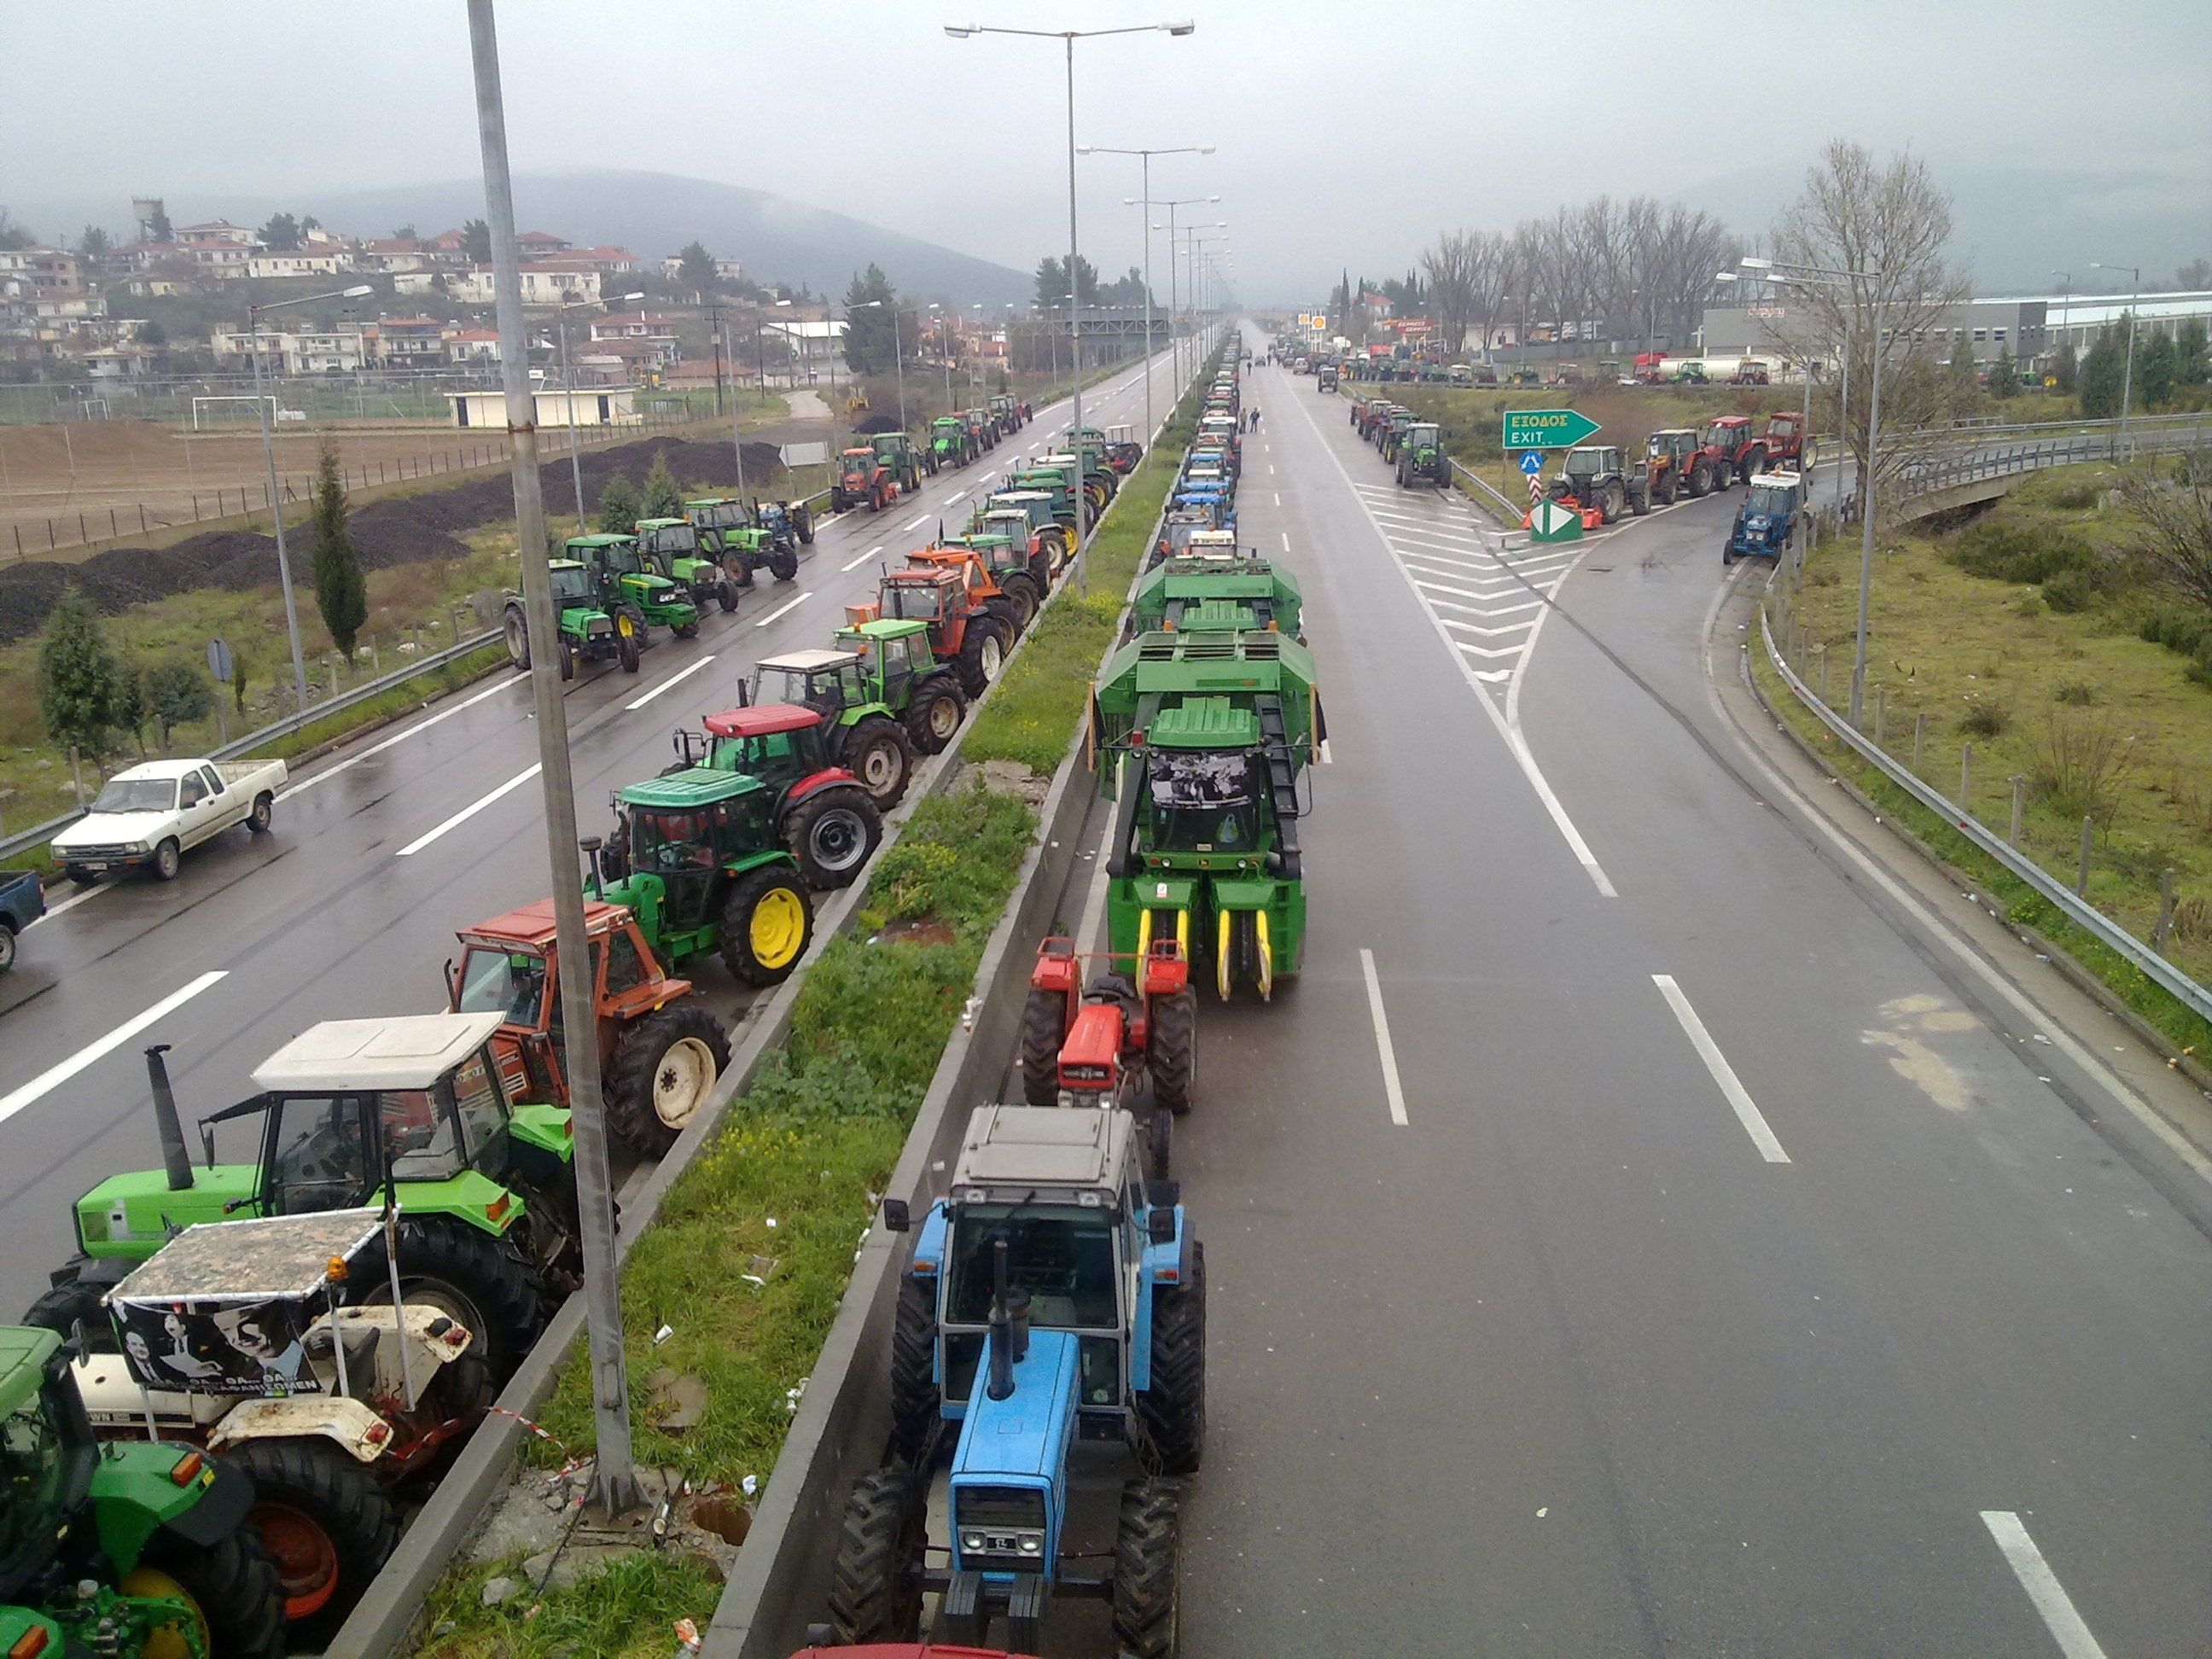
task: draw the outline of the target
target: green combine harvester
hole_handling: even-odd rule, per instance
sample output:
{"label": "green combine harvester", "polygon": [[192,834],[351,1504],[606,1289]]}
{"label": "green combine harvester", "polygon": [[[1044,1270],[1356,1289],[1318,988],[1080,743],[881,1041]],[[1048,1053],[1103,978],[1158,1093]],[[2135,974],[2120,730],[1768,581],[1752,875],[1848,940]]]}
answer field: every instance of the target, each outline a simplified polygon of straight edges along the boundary
{"label": "green combine harvester", "polygon": [[1201,532],[1193,536],[1181,551],[1154,566],[1141,578],[1130,606],[1127,637],[1157,630],[1212,631],[1273,629],[1303,641],[1301,592],[1294,578],[1284,566],[1237,548],[1233,532]]}
{"label": "green combine harvester", "polygon": [[1211,961],[1217,988],[1225,1000],[1241,985],[1268,999],[1276,979],[1297,974],[1301,963],[1306,903],[1296,829],[1298,776],[1326,736],[1311,655],[1279,629],[1238,632],[1163,631],[1143,634],[1111,656],[1094,692],[1093,727],[1102,793],[1118,803],[1108,867],[1110,950],[1142,958],[1153,939],[1174,936],[1195,964]]}

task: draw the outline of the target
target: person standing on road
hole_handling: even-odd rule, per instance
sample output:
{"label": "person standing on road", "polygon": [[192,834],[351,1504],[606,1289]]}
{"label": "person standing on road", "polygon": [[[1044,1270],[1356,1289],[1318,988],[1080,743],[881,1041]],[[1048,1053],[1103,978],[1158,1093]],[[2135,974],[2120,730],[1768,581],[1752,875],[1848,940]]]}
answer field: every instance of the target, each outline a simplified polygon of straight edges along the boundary
{"label": "person standing on road", "polygon": [[1255,406],[1249,411],[1249,429],[1257,432],[1261,423],[1261,410]]}

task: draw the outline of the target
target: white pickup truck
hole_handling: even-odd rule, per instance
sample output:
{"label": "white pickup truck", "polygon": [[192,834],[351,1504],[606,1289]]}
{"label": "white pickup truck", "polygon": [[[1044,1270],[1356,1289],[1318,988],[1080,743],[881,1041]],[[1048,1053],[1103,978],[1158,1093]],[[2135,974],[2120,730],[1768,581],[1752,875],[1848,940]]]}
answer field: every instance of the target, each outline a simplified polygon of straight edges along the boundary
{"label": "white pickup truck", "polygon": [[289,779],[283,760],[229,763],[196,758],[148,762],[119,773],[107,781],[85,817],[52,837],[52,855],[72,881],[86,885],[118,870],[146,867],[164,881],[178,874],[182,852],[241,822],[257,836],[270,828],[274,797]]}

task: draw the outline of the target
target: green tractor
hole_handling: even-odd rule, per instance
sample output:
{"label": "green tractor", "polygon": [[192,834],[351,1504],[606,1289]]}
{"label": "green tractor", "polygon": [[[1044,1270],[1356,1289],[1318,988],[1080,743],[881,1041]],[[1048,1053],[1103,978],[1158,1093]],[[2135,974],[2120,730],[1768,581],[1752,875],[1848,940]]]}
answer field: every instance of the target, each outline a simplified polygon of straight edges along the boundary
{"label": "green tractor", "polygon": [[1399,440],[1395,467],[1396,483],[1400,488],[1410,488],[1418,481],[1431,483],[1440,488],[1448,488],[1450,483],[1450,461],[1443,447],[1439,423],[1415,422],[1408,425]]}
{"label": "green tractor", "polygon": [[635,528],[639,552],[650,570],[669,580],[702,613],[709,605],[718,605],[725,613],[734,613],[738,606],[738,586],[705,546],[695,525],[688,519],[640,519]]}
{"label": "green tractor", "polygon": [[189,1445],[156,1441],[101,1444],[94,1435],[58,1334],[50,1329],[0,1326],[0,1651],[15,1659],[73,1659],[73,1656],[125,1655],[165,1659],[280,1659],[286,1652],[285,1599],[276,1569],[247,1519],[256,1495],[250,1478]]}
{"label": "green tractor", "polygon": [[782,504],[771,503],[760,513],[758,524],[742,502],[731,498],[708,498],[684,502],[687,519],[698,532],[702,546],[720,562],[724,572],[739,590],[752,585],[757,572],[765,568],[776,581],[794,580],[798,568],[798,544],[811,541],[811,520],[803,535],[793,534],[791,515]]}
{"label": "green tractor", "polygon": [[972,511],[966,532],[1005,534],[1013,540],[1029,540],[1034,552],[1042,552],[1051,573],[1056,574],[1073,556],[1075,540],[1072,521],[1064,524],[1054,513],[1055,498],[1052,491],[1010,489],[994,493]]}
{"label": "green tractor", "polygon": [[1295,578],[1280,564],[1238,550],[1233,532],[1203,531],[1194,533],[1179,551],[1152,567],[1140,579],[1131,604],[1127,638],[1160,629],[1190,632],[1274,629],[1302,641],[1302,594]]}
{"label": "green tractor", "polygon": [[[180,1227],[234,1217],[290,1215],[380,1202],[388,1185],[398,1205],[399,1275],[407,1300],[437,1306],[475,1334],[476,1352],[503,1382],[532,1345],[554,1304],[575,1282],[576,1203],[568,1110],[508,1100],[492,1044],[502,1020],[498,1013],[443,1013],[321,1022],[287,1043],[252,1073],[258,1093],[199,1121],[204,1164],[193,1167],[159,1045],[146,1055],[165,1168],[113,1176],[79,1198],[73,1210],[79,1250],[26,1314],[24,1322],[61,1332],[104,1325],[100,1298]],[[250,1125],[256,1161],[219,1164],[214,1154],[219,1126]]]}
{"label": "green tractor", "polygon": [[1295,823],[1301,812],[1297,781],[1325,736],[1310,655],[1279,629],[1232,633],[1180,631],[1143,634],[1110,656],[1094,693],[1093,727],[1102,793],[1118,803],[1107,868],[1110,950],[1144,958],[1153,939],[1172,938],[1196,964],[1211,959],[1217,988],[1224,1000],[1240,985],[1267,999],[1276,979],[1297,974],[1301,962],[1306,907]]}
{"label": "green tractor", "polygon": [[[625,672],[638,672],[644,635],[638,618],[628,605],[605,606],[597,577],[589,567],[577,560],[556,559],[547,562],[557,619],[557,641],[562,678],[572,680],[580,662],[616,659]],[[526,671],[532,662],[526,611],[522,599],[516,595],[506,603],[503,622],[505,644],[512,666]]]}
{"label": "green tractor", "polygon": [[957,415],[937,418],[932,422],[927,453],[928,469],[933,474],[943,469],[963,466],[976,458],[979,448],[968,421]]}
{"label": "green tractor", "polygon": [[568,539],[564,551],[592,571],[606,610],[625,607],[631,612],[641,637],[651,626],[666,626],[680,639],[694,638],[698,631],[699,611],[672,581],[647,568],[636,536],[597,534]]}
{"label": "green tractor", "polygon": [[934,661],[926,622],[878,618],[872,606],[855,606],[854,623],[838,632],[835,650],[794,650],[758,662],[750,698],[756,702],[786,702],[813,708],[823,717],[827,757],[858,777],[880,810],[890,811],[904,794],[915,755],[933,755],[945,749],[965,717],[969,700],[956,672]]}
{"label": "green tractor", "polygon": [[878,459],[897,486],[899,494],[910,495],[920,490],[924,468],[923,452],[916,447],[908,434],[901,430],[873,434],[868,441]]}

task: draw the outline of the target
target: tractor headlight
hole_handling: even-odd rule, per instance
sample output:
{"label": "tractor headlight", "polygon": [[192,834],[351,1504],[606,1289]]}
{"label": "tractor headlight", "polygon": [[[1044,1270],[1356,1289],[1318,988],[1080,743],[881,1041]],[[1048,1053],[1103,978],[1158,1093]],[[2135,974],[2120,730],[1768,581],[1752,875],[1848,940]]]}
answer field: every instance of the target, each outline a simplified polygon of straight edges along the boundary
{"label": "tractor headlight", "polygon": [[1040,1531],[1024,1530],[1017,1534],[1018,1553],[1025,1557],[1042,1557],[1044,1543],[1043,1534]]}
{"label": "tractor headlight", "polygon": [[963,1552],[975,1554],[983,1553],[986,1549],[988,1541],[984,1534],[979,1531],[970,1531],[961,1534],[961,1546]]}

